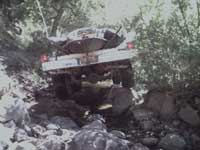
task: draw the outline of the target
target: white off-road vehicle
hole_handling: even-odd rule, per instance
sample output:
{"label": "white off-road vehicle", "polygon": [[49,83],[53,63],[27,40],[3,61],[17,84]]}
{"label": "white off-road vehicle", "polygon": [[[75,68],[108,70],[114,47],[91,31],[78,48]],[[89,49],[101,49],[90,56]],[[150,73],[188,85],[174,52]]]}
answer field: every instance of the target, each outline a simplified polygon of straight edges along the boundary
{"label": "white off-road vehicle", "polygon": [[42,66],[42,70],[47,73],[51,76],[57,97],[63,99],[70,96],[75,92],[81,89],[81,85],[82,81],[87,81],[91,83],[96,83],[100,81],[108,79],[112,79],[114,84],[120,84],[124,87],[128,88],[132,87],[134,83],[133,78],[133,72],[131,62],[132,58],[136,55],[136,51],[133,42],[133,38],[127,35],[121,36],[118,33],[111,29],[107,29],[103,28],[99,29],[95,28],[82,28],[74,31],[70,33],[64,38],[57,38],[53,37],[49,38],[58,47],[55,51],[51,56],[43,55],[41,57]]}

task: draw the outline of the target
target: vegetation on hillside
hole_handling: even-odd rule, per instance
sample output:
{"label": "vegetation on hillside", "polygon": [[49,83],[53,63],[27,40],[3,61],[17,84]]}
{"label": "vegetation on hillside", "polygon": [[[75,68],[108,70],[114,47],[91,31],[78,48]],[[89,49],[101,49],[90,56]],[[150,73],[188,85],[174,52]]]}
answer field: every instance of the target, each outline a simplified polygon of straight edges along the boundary
{"label": "vegetation on hillside", "polygon": [[[148,85],[152,85],[173,86],[180,82],[191,83],[199,81],[200,77],[200,5],[200,0],[171,0],[170,9],[167,13],[163,9],[166,5],[164,0],[149,0],[140,8],[140,12],[132,18],[125,18],[121,23],[126,30],[136,32],[135,44],[140,53],[140,57],[135,65],[136,83],[144,83]],[[1,27],[0,31],[1,47],[15,46],[15,50],[20,47],[26,50],[31,55],[42,49],[39,53],[43,52],[49,48],[44,39],[46,35],[42,18],[36,0],[32,1],[28,0],[2,0],[0,4],[0,23]],[[102,24],[92,22],[90,18],[91,12],[99,10],[104,11],[104,2],[99,0],[95,2],[91,0],[39,0],[46,24],[49,35],[54,36],[61,34],[67,33],[77,28],[93,25],[93,24],[101,26]],[[112,26],[108,23],[108,24],[102,26]],[[29,36],[33,40],[27,40]]]}
{"label": "vegetation on hillside", "polygon": [[[167,17],[165,13],[163,16],[163,8],[164,4],[163,1],[150,1],[143,7],[138,15],[131,20],[125,20],[125,24],[128,30],[132,30],[136,32],[136,45],[140,52],[141,52],[141,56],[139,60],[140,63],[136,63],[136,71],[137,79],[136,81],[150,85],[174,86],[178,83],[192,83],[200,80],[200,75],[200,31],[200,1],[196,0],[194,5],[193,0],[172,0],[171,6],[171,10],[169,10]],[[144,17],[148,17],[148,22]],[[152,16],[148,16],[150,14],[154,14]]]}

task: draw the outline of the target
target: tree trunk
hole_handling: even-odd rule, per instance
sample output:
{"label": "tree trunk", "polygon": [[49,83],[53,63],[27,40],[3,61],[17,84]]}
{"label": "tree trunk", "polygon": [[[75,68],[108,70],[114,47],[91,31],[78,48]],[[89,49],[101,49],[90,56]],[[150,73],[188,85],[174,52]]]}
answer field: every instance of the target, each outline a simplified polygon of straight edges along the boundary
{"label": "tree trunk", "polygon": [[56,17],[54,19],[51,31],[50,36],[56,36],[57,30],[61,19],[64,12],[64,7],[61,2],[61,7],[58,11]]}

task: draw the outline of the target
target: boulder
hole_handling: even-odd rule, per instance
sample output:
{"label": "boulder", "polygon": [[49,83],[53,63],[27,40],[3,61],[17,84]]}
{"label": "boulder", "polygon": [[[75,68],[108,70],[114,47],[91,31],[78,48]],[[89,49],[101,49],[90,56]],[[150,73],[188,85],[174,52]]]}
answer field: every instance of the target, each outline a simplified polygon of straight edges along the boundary
{"label": "boulder", "polygon": [[200,149],[200,137],[196,134],[192,134],[191,137],[193,148],[194,149]]}
{"label": "boulder", "polygon": [[52,150],[54,149],[59,150],[63,150],[68,148],[68,143],[70,143],[75,135],[77,134],[77,131],[65,129],[61,129],[59,134],[58,135],[58,131],[52,130],[48,130],[45,132],[43,134],[40,138],[41,139],[37,144],[38,146],[36,147],[40,150],[50,150],[48,149]]}
{"label": "boulder", "polygon": [[[29,136],[34,136],[32,130],[30,126],[26,125],[24,125],[23,128],[26,132],[28,135]],[[29,123],[29,125],[30,125],[30,124]]]}
{"label": "boulder", "polygon": [[24,141],[28,139],[28,135],[25,130],[21,129],[16,129],[13,137],[13,140],[19,142]]}
{"label": "boulder", "polygon": [[175,134],[171,133],[173,134],[168,134],[161,139],[159,143],[159,146],[164,149],[167,150],[184,150],[186,146],[186,142],[185,142],[184,138],[177,134]]}
{"label": "boulder", "polygon": [[73,138],[77,133],[77,131],[64,129],[62,131],[62,136],[61,136],[63,140],[67,143],[71,142]]}
{"label": "boulder", "polygon": [[136,109],[132,111],[133,113],[134,118],[136,121],[140,121],[149,120],[153,117],[155,117],[155,113],[147,109]]}
{"label": "boulder", "polygon": [[[69,150],[117,150],[129,150],[128,146],[126,141],[119,138],[111,134],[106,131],[103,125],[103,123],[100,123],[100,120],[96,120],[82,129],[79,133],[76,134],[72,140],[71,144],[70,142]],[[97,125],[97,127],[93,126],[96,125]]]}
{"label": "boulder", "polygon": [[21,126],[29,122],[30,120],[29,114],[24,102],[24,101],[16,97],[13,97],[7,94],[7,95],[2,96],[2,97],[0,101],[0,122],[6,122],[11,120],[15,121],[16,124]]}
{"label": "boulder", "polygon": [[67,117],[55,116],[51,118],[50,121],[51,122],[54,124],[59,126],[60,128],[65,129],[79,129],[78,125],[71,119]]}
{"label": "boulder", "polygon": [[14,129],[17,128],[17,127],[14,121],[12,120],[10,121],[9,121],[3,124],[5,125],[3,126]]}
{"label": "boulder", "polygon": [[146,137],[148,138],[143,138],[141,141],[143,142],[141,143],[147,146],[153,146],[157,145],[158,141],[158,139],[153,137]]}
{"label": "boulder", "polygon": [[136,143],[138,144],[134,144],[134,146],[130,149],[133,150],[151,150],[149,148],[145,146],[140,143]]}
{"label": "boulder", "polygon": [[70,150],[117,150],[129,150],[127,143],[117,137],[113,136],[113,135],[108,133],[104,131],[93,129],[95,130],[83,130],[75,136],[70,144]]}
{"label": "boulder", "polygon": [[46,125],[47,130],[59,130],[60,129],[59,125],[51,123],[47,124],[49,125]]}
{"label": "boulder", "polygon": [[198,135],[194,134],[192,134],[191,137],[194,143],[195,142],[199,142],[200,144],[200,137]]}
{"label": "boulder", "polygon": [[8,149],[9,146],[8,143],[4,142],[6,141],[1,141],[0,139],[0,150],[3,150]]}
{"label": "boulder", "polygon": [[37,150],[35,146],[33,144],[26,141],[18,143],[14,143],[8,150]]}
{"label": "boulder", "polygon": [[157,117],[155,113],[152,111],[147,109],[141,108],[136,108],[138,109],[133,109],[132,111],[134,119],[137,121],[138,121],[138,122],[140,126],[143,130],[147,131],[151,130],[154,126],[154,124],[153,119],[154,121],[156,117]]}
{"label": "boulder", "polygon": [[65,144],[63,139],[59,136],[53,135],[51,135],[45,138],[45,139],[40,141],[37,146],[37,150],[64,150],[65,148]]}
{"label": "boulder", "polygon": [[200,97],[195,97],[194,100],[195,107],[199,110],[197,111],[200,111]]}
{"label": "boulder", "polygon": [[48,117],[61,116],[65,117],[69,117],[71,118],[77,123],[81,125],[84,121],[84,119],[82,119],[85,113],[88,109],[77,104],[75,103],[77,102],[70,100],[66,100],[68,101],[51,101],[50,103],[46,101],[47,102],[43,101],[37,104],[30,109],[34,110],[38,114],[44,114],[46,110],[46,112],[48,115]]}
{"label": "boulder", "polygon": [[46,130],[44,127],[36,124],[33,124],[31,127],[32,135],[36,137],[41,136]]}
{"label": "boulder", "polygon": [[114,115],[120,115],[125,112],[133,105],[134,105],[133,96],[133,95],[130,89],[127,88],[113,87],[110,92],[109,95],[109,97],[112,101],[112,111]]}
{"label": "boulder", "polygon": [[154,123],[150,120],[145,120],[147,121],[142,121],[139,123],[142,129],[146,131],[149,131],[153,129],[154,127]]}
{"label": "boulder", "polygon": [[162,92],[158,90],[152,90],[147,93],[144,104],[146,108],[148,108],[158,113],[164,119],[169,120],[167,119],[172,119],[176,116],[177,108],[175,102],[175,98],[168,92]]}
{"label": "boulder", "polygon": [[47,137],[53,135],[57,135],[57,131],[55,130],[48,130],[44,132],[44,134],[43,132],[41,136],[46,138]]}
{"label": "boulder", "polygon": [[187,105],[183,107],[182,106],[179,112],[178,113],[179,117],[185,122],[193,126],[199,126],[200,124],[200,118],[196,110],[195,110],[189,105]]}
{"label": "boulder", "polygon": [[94,129],[103,130],[101,131],[106,131],[106,127],[104,123],[103,124],[101,120],[96,120],[91,123],[82,127],[84,129],[88,129],[89,130]]}
{"label": "boulder", "polygon": [[14,133],[14,129],[9,128],[5,127],[1,124],[0,125],[0,136],[1,134],[0,139],[0,145],[4,147],[6,147],[10,145],[11,144],[11,140],[13,137]]}
{"label": "boulder", "polygon": [[95,120],[100,120],[104,122],[105,122],[105,120],[102,115],[98,114],[92,114],[88,116],[87,120],[90,122],[97,121]]}
{"label": "boulder", "polygon": [[112,130],[110,133],[114,136],[119,137],[117,138],[125,139],[126,138],[126,134],[121,131],[116,130]]}

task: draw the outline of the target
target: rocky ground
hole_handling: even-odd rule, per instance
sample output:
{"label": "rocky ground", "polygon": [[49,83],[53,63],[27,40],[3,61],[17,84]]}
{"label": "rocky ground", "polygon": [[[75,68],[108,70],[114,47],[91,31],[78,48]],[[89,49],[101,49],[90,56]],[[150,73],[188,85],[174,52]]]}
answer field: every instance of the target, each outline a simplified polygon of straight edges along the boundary
{"label": "rocky ground", "polygon": [[[5,66],[1,63],[1,88],[0,111],[0,150],[200,150],[200,119],[199,115],[200,107],[200,89],[198,85],[191,87],[183,87],[175,91],[171,89],[156,89],[148,91],[143,98],[137,91],[127,89],[117,86],[110,88],[99,89],[95,90],[91,89],[84,89],[69,100],[61,101],[56,98],[52,88],[43,80],[33,72],[24,71],[19,73],[14,76],[8,76],[6,72]],[[112,107],[96,106],[94,100],[101,100],[109,104],[112,102]],[[84,101],[91,102],[91,105],[87,106],[79,105],[84,103]],[[140,103],[143,99],[144,103]]]}

